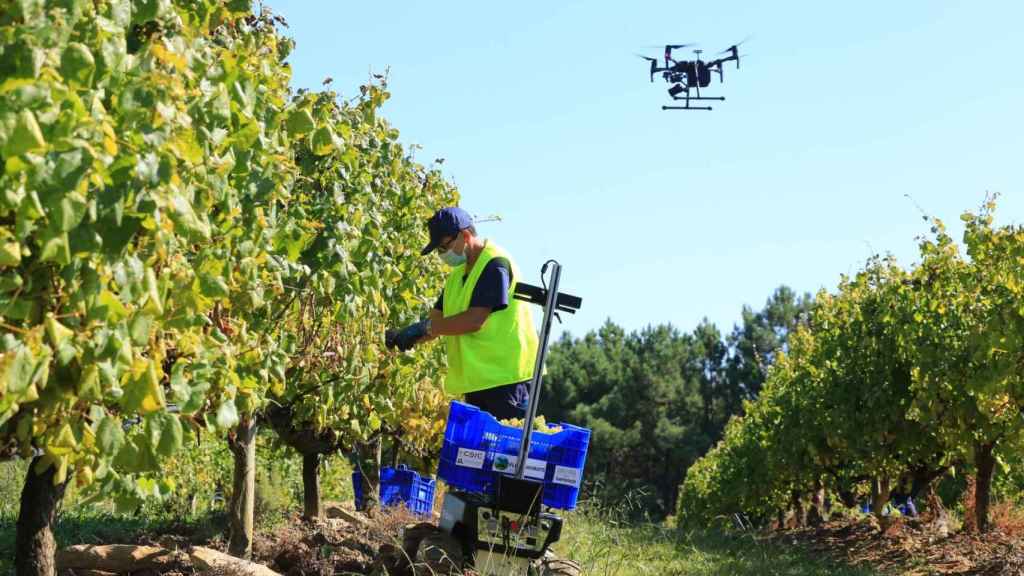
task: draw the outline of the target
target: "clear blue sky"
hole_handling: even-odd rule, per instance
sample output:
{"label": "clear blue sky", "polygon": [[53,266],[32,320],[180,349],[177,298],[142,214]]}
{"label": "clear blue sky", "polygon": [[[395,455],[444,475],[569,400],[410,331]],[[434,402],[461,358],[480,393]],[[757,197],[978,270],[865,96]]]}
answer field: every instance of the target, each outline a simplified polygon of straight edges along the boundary
{"label": "clear blue sky", "polygon": [[[836,287],[840,274],[855,272],[872,252],[891,253],[908,265],[916,260],[916,235],[928,231],[908,193],[926,212],[944,218],[959,238],[959,213],[982,204],[986,191],[1000,191],[999,223],[1024,222],[1024,80],[1020,74],[1024,2],[835,2],[346,2],[322,0],[270,0],[265,3],[287,19],[298,46],[291,58],[295,87],[318,88],[328,75],[343,96],[351,96],[370,73],[389,69],[392,98],[384,110],[407,144],[419,143],[418,161],[445,157],[444,171],[461,190],[463,207],[478,215],[499,214],[503,220],[479,228],[514,253],[528,281],[536,282],[542,261],[553,257],[564,263],[563,289],[585,298],[583,310],[564,327],[578,336],[610,319],[630,330],[667,322],[689,331],[705,316],[727,331],[738,320],[743,303],[759,309],[775,287],[784,283],[801,292]],[[726,69],[725,83],[712,90],[729,98],[712,112],[662,112],[666,84],[649,84],[645,63],[634,52],[658,56],[664,43],[698,42],[709,53],[749,35],[741,70]]]}

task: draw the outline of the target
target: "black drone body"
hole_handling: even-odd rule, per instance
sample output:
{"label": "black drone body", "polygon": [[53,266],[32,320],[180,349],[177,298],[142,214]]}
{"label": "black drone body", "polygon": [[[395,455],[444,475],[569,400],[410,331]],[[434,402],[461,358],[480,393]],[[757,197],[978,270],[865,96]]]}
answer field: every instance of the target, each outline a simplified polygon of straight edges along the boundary
{"label": "black drone body", "polygon": [[710,100],[724,101],[725,97],[702,96],[700,90],[710,85],[713,73],[718,73],[720,83],[724,80],[723,64],[734,61],[738,70],[740,56],[737,49],[741,42],[731,46],[718,55],[723,56],[706,62],[700,58],[702,50],[694,50],[695,56],[694,60],[677,60],[672,57],[673,50],[689,47],[693,44],[673,44],[665,45],[664,66],[660,66],[657,58],[639,56],[650,62],[650,79],[653,83],[655,74],[660,72],[664,80],[671,85],[667,91],[674,101],[682,101],[684,105],[662,106],[662,110],[711,110],[711,106],[693,106],[690,102],[712,101]]}

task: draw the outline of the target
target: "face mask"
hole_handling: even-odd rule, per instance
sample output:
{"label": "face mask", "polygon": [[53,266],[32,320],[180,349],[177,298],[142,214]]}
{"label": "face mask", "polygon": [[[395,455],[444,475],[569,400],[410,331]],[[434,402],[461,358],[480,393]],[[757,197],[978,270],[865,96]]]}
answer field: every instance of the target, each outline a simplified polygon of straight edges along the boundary
{"label": "face mask", "polygon": [[465,253],[461,254],[456,253],[451,249],[448,250],[440,255],[441,259],[447,264],[454,267],[465,263],[467,259]]}

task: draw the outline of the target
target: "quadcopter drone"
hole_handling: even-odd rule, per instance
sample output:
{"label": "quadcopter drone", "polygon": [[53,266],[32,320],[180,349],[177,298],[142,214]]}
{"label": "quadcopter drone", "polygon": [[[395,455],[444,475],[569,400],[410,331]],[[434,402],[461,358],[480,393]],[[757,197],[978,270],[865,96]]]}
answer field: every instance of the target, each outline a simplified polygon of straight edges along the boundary
{"label": "quadcopter drone", "polygon": [[667,91],[674,101],[684,101],[684,106],[662,106],[662,110],[712,110],[711,106],[692,106],[690,101],[709,101],[713,100],[724,101],[724,97],[701,96],[700,89],[710,86],[713,71],[718,73],[720,82],[724,80],[723,66],[726,62],[735,61],[738,70],[740,57],[738,50],[739,42],[720,52],[723,57],[708,61],[701,60],[702,50],[697,49],[693,50],[696,56],[694,60],[675,60],[671,51],[692,46],[695,44],[673,44],[665,45],[664,60],[664,67],[659,66],[659,59],[641,55],[637,56],[650,62],[650,81],[654,82],[654,75],[660,72],[667,83],[672,84]]}

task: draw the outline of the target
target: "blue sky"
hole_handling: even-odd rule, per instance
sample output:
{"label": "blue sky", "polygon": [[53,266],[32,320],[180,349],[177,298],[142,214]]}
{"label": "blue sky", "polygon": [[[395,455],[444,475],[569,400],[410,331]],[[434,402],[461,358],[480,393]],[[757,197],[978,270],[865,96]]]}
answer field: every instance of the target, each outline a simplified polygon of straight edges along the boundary
{"label": "blue sky", "polygon": [[[341,95],[351,97],[372,72],[389,71],[392,96],[384,111],[408,143],[422,146],[415,157],[424,164],[442,156],[444,172],[461,189],[462,206],[477,216],[500,215],[502,222],[481,224],[480,231],[513,252],[528,281],[537,283],[540,264],[553,257],[564,264],[563,289],[584,298],[584,308],[564,326],[578,336],[610,319],[630,330],[667,322],[689,331],[705,316],[727,331],[739,318],[742,304],[759,308],[778,284],[786,284],[801,292],[835,287],[841,273],[854,273],[871,253],[892,253],[907,266],[916,260],[916,236],[927,231],[917,206],[945,220],[959,237],[959,214],[982,203],[987,191],[1001,192],[998,223],[1024,221],[1024,80],[1019,73],[1024,2],[833,2],[347,2],[320,0],[269,0],[265,3],[288,20],[297,47],[291,58],[295,87],[318,88],[328,75]],[[664,112],[665,82],[648,83],[646,64],[633,53],[658,56],[664,43],[698,42],[708,54],[750,35],[740,69],[726,68],[725,83],[708,91],[728,98],[711,112]]]}

